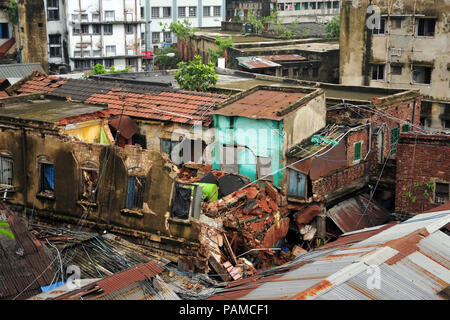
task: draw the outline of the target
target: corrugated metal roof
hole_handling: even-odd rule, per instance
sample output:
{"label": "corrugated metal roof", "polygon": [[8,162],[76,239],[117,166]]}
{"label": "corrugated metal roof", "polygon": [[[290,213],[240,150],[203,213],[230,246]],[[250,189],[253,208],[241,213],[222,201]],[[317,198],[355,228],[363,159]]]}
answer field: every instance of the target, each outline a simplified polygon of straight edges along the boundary
{"label": "corrugated metal roof", "polygon": [[40,63],[23,63],[21,64],[8,64],[0,65],[0,78],[7,78],[5,79],[17,78],[21,79],[35,71],[41,72],[43,73],[45,72]]}
{"label": "corrugated metal roof", "polygon": [[388,221],[390,214],[389,212],[375,201],[371,200],[369,196],[365,194],[362,194],[351,198],[341,202],[327,211],[327,216],[332,219],[335,224],[345,233],[366,228],[380,225]]}
{"label": "corrugated metal roof", "polygon": [[[235,283],[233,287],[216,294],[213,299],[283,299],[370,299],[374,300],[393,299],[441,299],[438,293],[450,285],[450,237],[440,230],[450,221],[450,211],[422,214],[402,223],[356,234],[372,234],[377,231],[383,230],[363,241],[341,247],[318,250],[300,256],[289,265],[271,271],[276,275],[270,279],[262,274],[252,282],[250,290],[244,285],[240,286]],[[368,272],[369,266],[378,267],[379,283],[373,283],[372,272]],[[415,239],[419,239],[416,245],[410,243]],[[414,237],[420,232],[420,237]],[[243,294],[239,294],[240,289]]]}
{"label": "corrugated metal roof", "polygon": [[254,69],[275,68],[281,67],[281,65],[270,60],[262,57],[239,57],[235,58],[238,60],[239,65],[250,70]]}

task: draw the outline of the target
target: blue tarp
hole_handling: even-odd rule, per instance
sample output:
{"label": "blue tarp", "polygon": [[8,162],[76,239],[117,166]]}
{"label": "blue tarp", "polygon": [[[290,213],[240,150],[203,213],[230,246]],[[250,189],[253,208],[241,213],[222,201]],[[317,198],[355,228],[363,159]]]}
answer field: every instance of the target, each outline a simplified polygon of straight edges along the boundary
{"label": "blue tarp", "polygon": [[46,292],[54,289],[63,285],[64,285],[64,281],[63,283],[62,281],[48,286],[45,286],[41,287],[42,292]]}
{"label": "blue tarp", "polygon": [[49,190],[54,191],[54,169],[53,165],[45,164],[43,164],[44,182],[44,190]]}

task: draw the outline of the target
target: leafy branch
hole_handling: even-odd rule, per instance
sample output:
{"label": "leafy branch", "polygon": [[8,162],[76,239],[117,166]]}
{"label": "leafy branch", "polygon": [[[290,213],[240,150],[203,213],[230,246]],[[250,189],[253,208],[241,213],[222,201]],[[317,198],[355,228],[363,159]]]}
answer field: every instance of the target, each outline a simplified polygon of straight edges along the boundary
{"label": "leafy branch", "polygon": [[15,0],[11,0],[10,4],[3,9],[3,10],[8,16],[10,21],[15,25],[18,23],[18,14],[19,16],[18,6],[17,2]]}
{"label": "leafy branch", "polygon": [[218,46],[219,47],[215,50],[208,49],[210,57],[210,61],[215,65],[220,57],[224,57],[225,55],[225,51],[232,46],[233,46],[233,41],[231,36],[225,39],[221,38],[218,34],[216,37],[216,41],[215,41]]}
{"label": "leafy branch", "polygon": [[2,235],[2,234],[14,240],[15,238],[13,233],[9,230],[5,229],[5,227],[8,228],[10,227],[8,223],[3,221],[0,221],[0,235]]}
{"label": "leafy branch", "polygon": [[160,22],[160,26],[164,27],[162,28],[163,32],[171,32],[175,34],[177,36],[178,40],[184,40],[194,35],[195,32],[198,31],[198,28],[194,28],[191,23],[188,19],[184,19],[182,22],[178,21],[170,23],[170,26],[169,24]]}
{"label": "leafy branch", "polygon": [[215,71],[213,63],[203,64],[201,56],[196,55],[192,61],[189,64],[185,62],[178,63],[179,69],[175,74],[175,79],[179,84],[181,89],[193,91],[207,91],[211,86],[215,86],[218,80],[218,76]]}

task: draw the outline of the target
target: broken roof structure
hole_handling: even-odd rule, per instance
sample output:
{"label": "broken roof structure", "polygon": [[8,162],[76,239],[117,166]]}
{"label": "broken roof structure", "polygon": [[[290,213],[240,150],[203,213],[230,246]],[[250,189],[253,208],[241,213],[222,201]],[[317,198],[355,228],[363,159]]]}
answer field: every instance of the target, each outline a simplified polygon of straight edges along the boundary
{"label": "broken roof structure", "polygon": [[12,210],[8,205],[1,201],[0,204],[0,222],[8,223],[14,239],[8,237],[0,232],[0,300],[6,300],[25,299],[41,292],[41,287],[51,283],[53,276],[53,269],[49,254],[45,247],[28,232],[27,228],[17,213]]}
{"label": "broken roof structure", "polygon": [[153,83],[144,83],[140,84],[109,81],[89,80],[65,79],[36,72],[23,79],[15,85],[9,88],[7,92],[17,94],[46,93],[71,100],[90,104],[107,105],[112,114],[121,114],[137,118],[166,121],[192,125],[196,121],[201,119],[204,126],[208,126],[212,122],[209,112],[210,107],[221,102],[226,99],[227,95],[202,92],[185,91],[164,86],[160,86]]}
{"label": "broken roof structure", "polygon": [[262,273],[254,277],[235,282],[210,299],[240,300],[283,299],[299,300],[304,299],[323,299],[400,300],[423,299],[433,300],[442,299],[441,292],[448,288],[450,281],[450,241],[448,230],[444,228],[450,221],[450,210],[420,214],[402,223],[385,225],[345,234],[336,242],[300,256],[291,263]]}

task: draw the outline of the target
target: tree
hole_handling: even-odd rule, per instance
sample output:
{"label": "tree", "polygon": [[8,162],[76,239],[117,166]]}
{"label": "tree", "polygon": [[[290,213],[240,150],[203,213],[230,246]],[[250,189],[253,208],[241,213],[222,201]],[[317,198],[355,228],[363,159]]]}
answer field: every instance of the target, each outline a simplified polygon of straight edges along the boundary
{"label": "tree", "polygon": [[18,22],[18,14],[19,16],[18,6],[17,2],[15,0],[11,0],[10,4],[3,9],[4,12],[8,15],[9,19],[14,26],[16,26]]}
{"label": "tree", "polygon": [[197,28],[193,28],[191,23],[188,19],[184,19],[182,22],[178,21],[170,23],[170,25],[167,25],[167,23],[160,23],[160,24],[163,28],[163,32],[169,32],[169,31],[175,34],[179,40],[183,41],[189,37],[194,35],[195,31],[199,30]]}
{"label": "tree", "polygon": [[234,44],[231,36],[225,39],[221,38],[218,34],[216,37],[216,41],[215,41],[218,46],[218,48],[214,51],[208,48],[210,56],[210,61],[215,65],[220,57],[224,57],[225,55],[225,51]]}
{"label": "tree", "polygon": [[175,74],[175,79],[179,84],[181,89],[192,91],[207,91],[211,86],[215,86],[218,80],[218,76],[215,71],[213,63],[203,64],[201,56],[196,55],[192,61],[188,65],[186,62],[182,62],[178,63],[179,69]]}
{"label": "tree", "polygon": [[333,17],[331,21],[327,23],[327,24],[325,29],[327,38],[339,38],[340,34],[340,15]]}
{"label": "tree", "polygon": [[[155,48],[154,53],[155,65],[161,66],[163,70],[166,69],[174,69],[176,68],[178,63],[179,63],[179,59],[177,57],[177,53],[176,49],[172,46],[169,46],[165,48]],[[175,57],[170,57],[166,55],[170,53],[174,53]]]}

